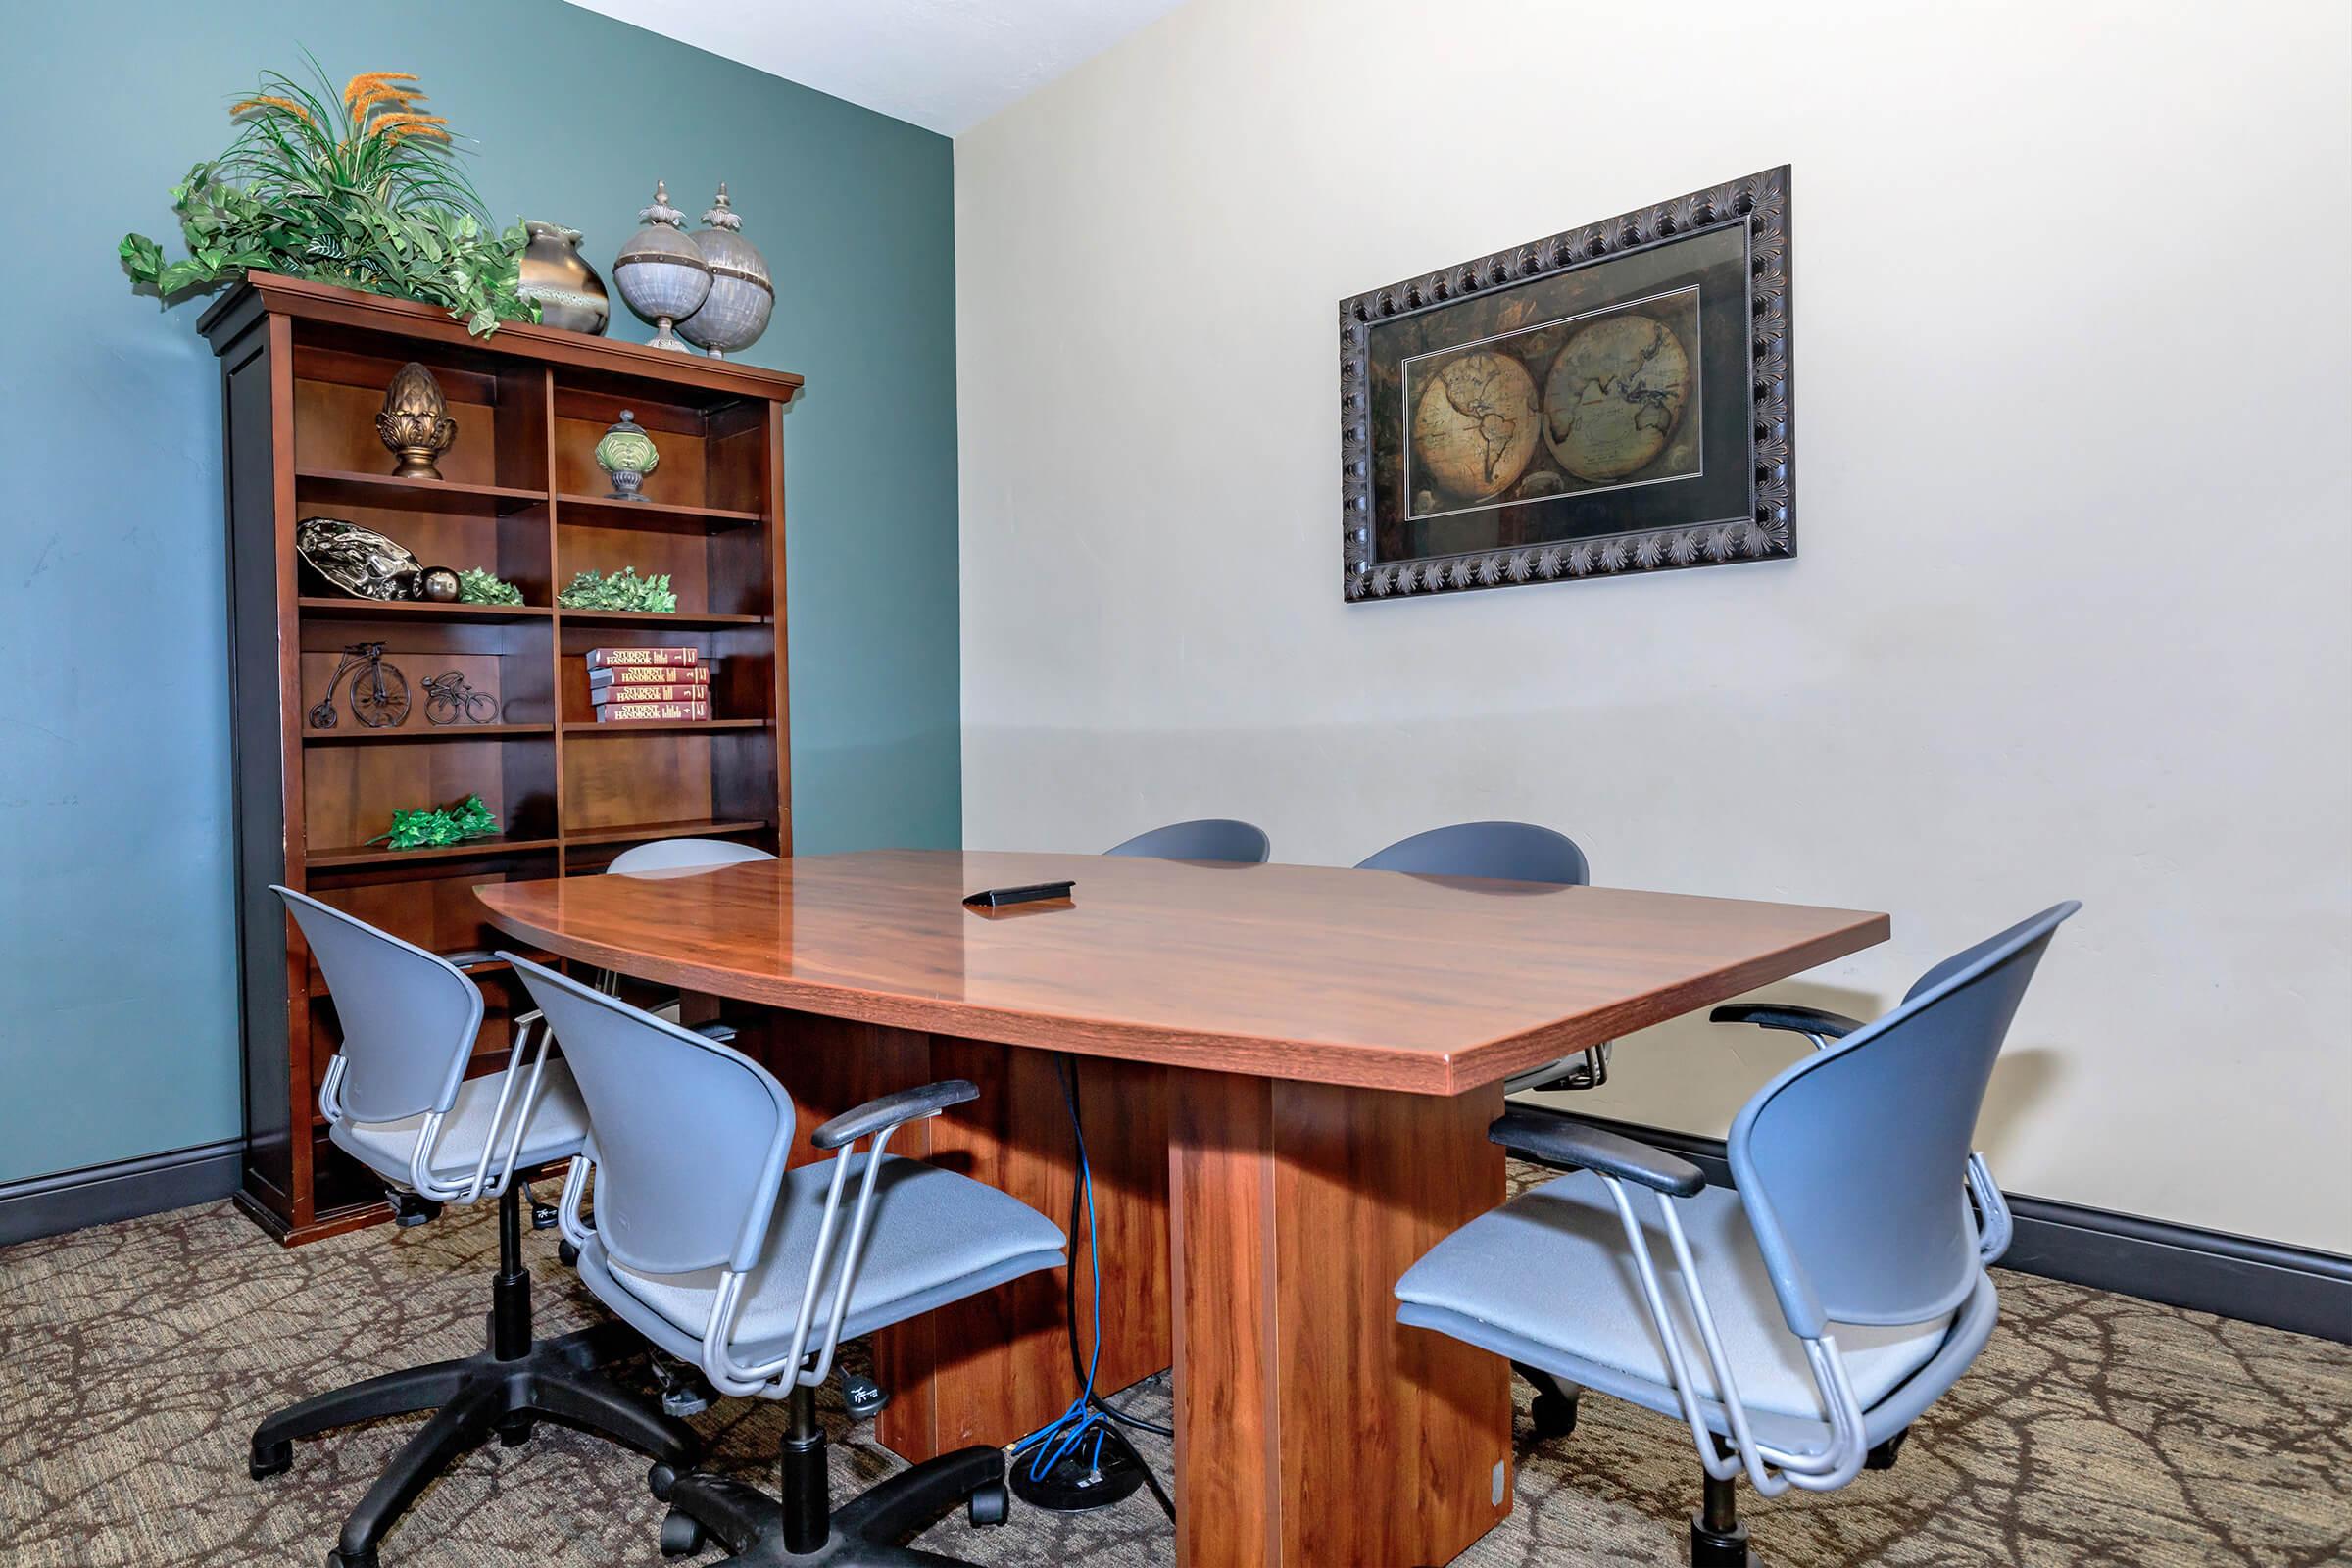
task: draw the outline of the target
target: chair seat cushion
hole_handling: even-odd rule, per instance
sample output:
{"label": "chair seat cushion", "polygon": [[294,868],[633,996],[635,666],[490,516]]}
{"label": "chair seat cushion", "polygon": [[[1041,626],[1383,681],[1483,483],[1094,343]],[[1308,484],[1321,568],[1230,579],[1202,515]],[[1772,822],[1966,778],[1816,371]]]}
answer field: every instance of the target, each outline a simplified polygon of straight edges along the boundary
{"label": "chair seat cushion", "polygon": [[[586,1135],[589,1120],[572,1075],[561,1058],[547,1061],[540,1080],[540,1093],[522,1141],[517,1164],[526,1167],[577,1154]],[[502,1072],[464,1081],[434,1146],[431,1174],[436,1181],[454,1185],[469,1181],[477,1164],[506,1075]],[[331,1141],[388,1179],[405,1184],[424,1117],[420,1115],[388,1122],[361,1123],[345,1118],[330,1127]]]}
{"label": "chair seat cushion", "polygon": [[[1574,1378],[1599,1370],[1605,1392],[1679,1416],[1666,1355],[1630,1255],[1622,1220],[1601,1178],[1586,1170],[1546,1183],[1456,1231],[1411,1267],[1396,1288],[1406,1318]],[[1827,1417],[1800,1340],[1788,1328],[1737,1192],[1712,1186],[1676,1205],[1744,1407],[1818,1423]],[[1859,1404],[1867,1411],[1937,1355],[1953,1324],[1949,1312],[1921,1324],[1892,1327],[1831,1324]],[[1651,1193],[1628,1187],[1703,1399],[1719,1397],[1701,1339],[1683,1299],[1680,1273]]]}
{"label": "chair seat cushion", "polygon": [[[852,1288],[842,1336],[852,1338],[959,1299],[1023,1274],[1063,1264],[1064,1234],[1053,1222],[997,1189],[919,1161],[885,1155],[876,1182],[872,1223]],[[788,1354],[835,1166],[830,1158],[787,1171],[759,1262],[746,1282],[733,1339],[733,1358],[752,1364]],[[649,1275],[612,1260],[594,1237],[579,1257],[580,1276],[612,1308],[675,1355],[696,1357],[722,1273],[714,1268],[682,1275]],[[810,1343],[820,1345],[837,1276],[828,1265]],[[843,1199],[842,1229],[853,1214],[866,1156],[857,1155]]]}

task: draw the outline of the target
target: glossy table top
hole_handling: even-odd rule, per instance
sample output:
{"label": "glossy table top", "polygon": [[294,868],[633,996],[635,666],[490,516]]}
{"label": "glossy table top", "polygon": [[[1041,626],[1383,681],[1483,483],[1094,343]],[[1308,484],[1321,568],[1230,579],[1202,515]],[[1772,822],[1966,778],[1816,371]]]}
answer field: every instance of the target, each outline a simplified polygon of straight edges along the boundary
{"label": "glossy table top", "polygon": [[[705,870],[490,884],[475,891],[500,929],[566,957],[700,992],[816,1013],[1008,1044],[1284,1078],[1438,1094],[1462,1093],[1629,1031],[1715,1003],[1886,939],[1885,914],[1700,897],[1289,865],[1250,866],[1112,857],[949,851],[877,851],[755,862]],[[960,903],[971,891],[1065,879],[1076,882],[1072,902],[980,914]]]}

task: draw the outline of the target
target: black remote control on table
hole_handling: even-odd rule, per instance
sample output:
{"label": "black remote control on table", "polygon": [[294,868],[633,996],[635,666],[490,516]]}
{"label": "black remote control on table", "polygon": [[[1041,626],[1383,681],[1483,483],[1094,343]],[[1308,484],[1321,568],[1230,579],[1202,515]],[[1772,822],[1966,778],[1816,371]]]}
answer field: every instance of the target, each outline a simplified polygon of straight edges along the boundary
{"label": "black remote control on table", "polygon": [[965,906],[975,908],[999,908],[1021,904],[1070,899],[1075,882],[1062,881],[982,890],[967,896],[962,901]]}

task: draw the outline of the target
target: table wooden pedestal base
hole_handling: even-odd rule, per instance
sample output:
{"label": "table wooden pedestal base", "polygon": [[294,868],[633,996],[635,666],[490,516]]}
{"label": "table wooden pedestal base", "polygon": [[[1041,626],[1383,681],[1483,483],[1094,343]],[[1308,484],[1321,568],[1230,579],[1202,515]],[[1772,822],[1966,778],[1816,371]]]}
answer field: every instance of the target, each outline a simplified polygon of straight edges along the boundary
{"label": "table wooden pedestal base", "polygon": [[1169,1122],[1175,1304],[1179,1561],[1191,1568],[1401,1568],[1448,1562],[1509,1512],[1510,1404],[1506,1364],[1458,1342],[1396,1323],[1395,1281],[1438,1240],[1503,1200],[1504,1153],[1485,1134],[1500,1107],[1500,1090],[1444,1098],[1171,1069]]}

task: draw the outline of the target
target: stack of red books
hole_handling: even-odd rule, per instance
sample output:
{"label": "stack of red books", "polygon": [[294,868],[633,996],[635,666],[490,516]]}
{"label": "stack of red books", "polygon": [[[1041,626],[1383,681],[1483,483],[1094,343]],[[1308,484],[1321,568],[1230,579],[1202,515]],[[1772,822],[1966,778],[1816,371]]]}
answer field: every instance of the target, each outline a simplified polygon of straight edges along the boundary
{"label": "stack of red books", "polygon": [[707,720],[711,716],[709,689],[710,669],[695,647],[591,648],[586,657],[590,695],[597,722],[626,722]]}

